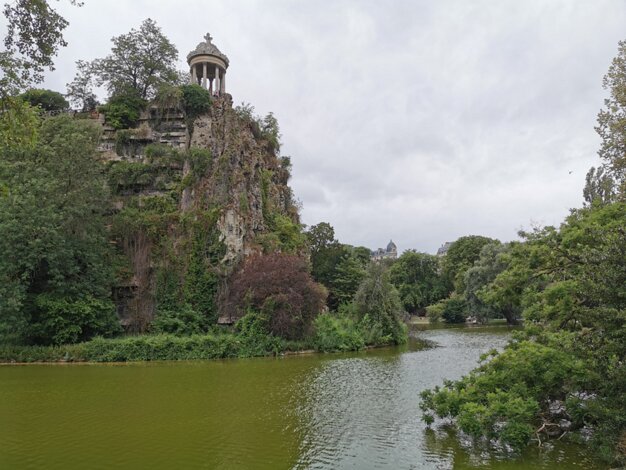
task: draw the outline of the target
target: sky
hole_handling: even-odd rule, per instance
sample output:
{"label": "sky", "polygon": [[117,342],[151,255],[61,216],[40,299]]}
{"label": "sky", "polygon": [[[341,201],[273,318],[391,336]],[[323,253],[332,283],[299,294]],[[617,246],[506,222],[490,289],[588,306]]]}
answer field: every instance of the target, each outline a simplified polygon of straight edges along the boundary
{"label": "sky", "polygon": [[601,83],[621,39],[625,39],[626,3],[620,0],[475,0],[471,1],[269,0],[86,0],[80,9],[62,0],[55,7],[70,23],[64,35],[69,44],[58,56],[55,71],[47,74],[44,86],[62,92],[75,73],[75,60],[103,57],[109,53],[111,37],[126,33],[150,16],[179,49],[181,70],[187,53],[210,31],[216,45],[231,59],[225,86],[236,104],[251,103],[259,115],[275,112],[282,134],[282,154],[293,158],[292,188],[302,205],[302,221],[308,225],[329,221],[341,242],[373,248],[384,247],[392,238],[400,251],[411,249],[432,253],[443,243],[471,233],[508,241],[517,238],[517,231],[539,225],[558,225],[573,207],[581,207],[585,173],[598,163],[599,140],[593,126],[606,94]]}

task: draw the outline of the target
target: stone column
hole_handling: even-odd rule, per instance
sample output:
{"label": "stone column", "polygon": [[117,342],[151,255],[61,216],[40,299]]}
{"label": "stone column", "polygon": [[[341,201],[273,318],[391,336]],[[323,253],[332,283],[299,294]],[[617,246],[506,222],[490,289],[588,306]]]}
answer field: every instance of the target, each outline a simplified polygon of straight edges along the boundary
{"label": "stone column", "polygon": [[220,89],[219,70],[219,68],[216,64],[215,69],[215,91],[219,91]]}
{"label": "stone column", "polygon": [[202,84],[203,88],[207,89],[207,64],[205,61],[203,64],[203,75]]}
{"label": "stone column", "polygon": [[220,93],[225,93],[225,79],[226,71],[225,69],[222,73],[222,77],[220,83]]}
{"label": "stone column", "polygon": [[192,84],[197,84],[196,67],[195,65],[192,65],[191,70]]}
{"label": "stone column", "polygon": [[213,80],[215,79],[209,78],[209,90],[210,94],[212,94],[213,86]]}

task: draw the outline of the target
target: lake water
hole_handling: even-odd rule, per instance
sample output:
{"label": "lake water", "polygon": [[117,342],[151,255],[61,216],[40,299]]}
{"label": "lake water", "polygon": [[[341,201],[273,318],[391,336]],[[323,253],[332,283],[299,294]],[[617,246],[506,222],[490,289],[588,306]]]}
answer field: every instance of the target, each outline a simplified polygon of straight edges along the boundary
{"label": "lake water", "polygon": [[550,449],[531,449],[515,459],[484,449],[472,448],[471,442],[461,443],[441,429],[429,430],[420,422],[419,391],[465,374],[476,365],[480,353],[505,344],[510,331],[505,328],[458,328],[421,331],[415,334],[438,344],[435,348],[417,351],[415,345],[347,354],[311,355],[224,361],[62,365],[0,366],[0,469],[108,469],[115,468],[186,469],[464,469],[469,468],[512,469],[602,469],[588,459],[586,450],[562,443]]}

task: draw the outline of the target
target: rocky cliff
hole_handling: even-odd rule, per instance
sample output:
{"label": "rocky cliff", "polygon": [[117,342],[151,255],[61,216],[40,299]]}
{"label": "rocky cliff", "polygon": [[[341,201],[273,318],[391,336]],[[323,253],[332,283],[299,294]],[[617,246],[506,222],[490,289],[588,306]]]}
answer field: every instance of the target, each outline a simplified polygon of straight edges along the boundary
{"label": "rocky cliff", "polygon": [[145,331],[156,316],[169,316],[172,312],[189,311],[198,316],[205,325],[215,323],[219,315],[221,294],[227,289],[227,277],[243,257],[253,252],[302,251],[304,244],[297,208],[288,182],[290,175],[290,158],[279,156],[278,127],[272,115],[260,120],[246,107],[233,108],[230,94],[214,98],[207,112],[191,118],[180,105],[163,110],[153,106],[146,111],[135,129],[115,130],[105,127],[101,149],[105,158],[109,160],[109,180],[114,199],[110,223],[112,240],[120,254],[119,285],[115,293],[122,322],[131,331]]}

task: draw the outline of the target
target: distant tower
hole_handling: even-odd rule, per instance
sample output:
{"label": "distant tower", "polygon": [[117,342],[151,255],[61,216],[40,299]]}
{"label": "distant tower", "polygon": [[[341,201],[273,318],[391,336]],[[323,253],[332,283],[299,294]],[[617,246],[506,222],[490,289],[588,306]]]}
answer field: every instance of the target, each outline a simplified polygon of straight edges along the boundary
{"label": "distant tower", "polygon": [[190,69],[190,79],[191,83],[200,85],[208,89],[211,94],[216,93],[222,94],[225,93],[225,80],[226,70],[229,65],[229,58],[224,54],[211,42],[213,38],[207,33],[204,37],[205,41],[198,44],[196,48],[187,55],[187,59]]}

